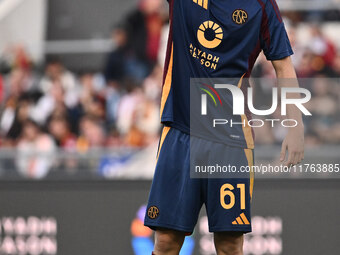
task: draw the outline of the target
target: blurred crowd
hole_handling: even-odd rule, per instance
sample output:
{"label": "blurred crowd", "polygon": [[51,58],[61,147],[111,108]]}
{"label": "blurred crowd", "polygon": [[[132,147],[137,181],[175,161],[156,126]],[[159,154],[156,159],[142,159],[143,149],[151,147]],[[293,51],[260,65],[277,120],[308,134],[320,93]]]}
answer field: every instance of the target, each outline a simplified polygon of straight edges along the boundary
{"label": "blurred crowd", "polygon": [[119,24],[115,24],[112,31],[112,38],[114,42],[114,50],[108,54],[105,65],[101,69],[94,72],[85,70],[79,73],[74,73],[66,68],[57,56],[47,56],[45,64],[41,71],[37,69],[22,45],[12,45],[2,56],[0,63],[1,70],[0,83],[1,117],[0,121],[1,139],[1,147],[15,147],[29,151],[42,149],[46,151],[60,147],[66,150],[84,152],[90,148],[113,147],[125,147],[141,148],[157,141],[160,127],[159,118],[159,107],[162,79],[162,68],[158,60],[162,37],[162,31],[167,22],[166,10],[161,0],[142,0],[137,8],[126,16]]}
{"label": "blurred crowd", "polygon": [[[95,71],[86,71],[75,73],[67,69],[58,56],[47,56],[43,69],[37,69],[22,45],[13,45],[0,56],[0,88],[1,116],[0,121],[1,147],[16,147],[24,151],[31,151],[35,150],[52,151],[59,147],[69,151],[85,152],[90,148],[115,147],[125,147],[141,148],[157,141],[160,128],[159,119],[159,105],[163,75],[162,70],[168,25],[167,9],[162,0],[141,0],[136,8],[112,28],[112,36],[114,48],[108,55],[104,66]],[[308,27],[311,38],[307,44],[303,44],[296,38],[297,24],[293,21],[289,26],[289,36],[295,52],[293,62],[300,78],[319,78],[301,85],[312,91],[313,101],[309,106],[313,114],[313,119],[306,119],[306,140],[308,144],[315,145],[323,143],[340,143],[340,134],[339,102],[340,98],[339,80],[333,79],[331,84],[322,79],[340,77],[340,45],[326,37],[316,23]],[[273,144],[281,141],[285,131],[278,128],[274,129],[266,128],[256,130],[257,142],[261,144]],[[253,77],[274,78],[275,74],[271,64],[261,55],[254,69]],[[257,97],[270,98],[271,90],[263,83],[258,85]]]}
{"label": "blurred crowd", "polygon": [[[308,89],[312,95],[312,100],[304,106],[312,113],[312,117],[304,116],[306,146],[315,146],[323,144],[339,144],[340,140],[340,103],[340,44],[329,39],[323,32],[320,26],[315,23],[310,23],[307,28],[308,32],[309,40],[304,42],[297,40],[297,26],[290,24],[289,19],[287,29],[289,38],[293,47],[294,55],[292,55],[292,60],[296,70],[300,87]],[[269,109],[271,105],[272,92],[272,88],[275,84],[275,72],[270,62],[266,61],[262,53],[251,75],[255,78],[256,94],[255,99],[265,109]],[[255,129],[256,141],[259,144],[280,144],[289,129],[282,127],[271,128],[271,123],[267,122],[264,127]],[[281,109],[279,108],[272,116],[268,116],[269,119],[284,119],[280,114]]]}

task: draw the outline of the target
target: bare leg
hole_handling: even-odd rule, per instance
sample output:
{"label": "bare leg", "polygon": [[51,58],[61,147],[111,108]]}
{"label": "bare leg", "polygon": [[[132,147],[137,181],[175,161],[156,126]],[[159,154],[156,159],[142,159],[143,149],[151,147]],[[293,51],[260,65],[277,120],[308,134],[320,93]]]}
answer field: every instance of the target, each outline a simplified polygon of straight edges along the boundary
{"label": "bare leg", "polygon": [[178,255],[182,246],[185,237],[185,233],[183,232],[167,229],[157,229],[155,235],[155,249],[154,254],[157,255]]}
{"label": "bare leg", "polygon": [[244,241],[243,233],[239,232],[217,232],[215,233],[214,234],[214,240],[216,251],[217,251],[217,255],[243,255],[243,239]]}

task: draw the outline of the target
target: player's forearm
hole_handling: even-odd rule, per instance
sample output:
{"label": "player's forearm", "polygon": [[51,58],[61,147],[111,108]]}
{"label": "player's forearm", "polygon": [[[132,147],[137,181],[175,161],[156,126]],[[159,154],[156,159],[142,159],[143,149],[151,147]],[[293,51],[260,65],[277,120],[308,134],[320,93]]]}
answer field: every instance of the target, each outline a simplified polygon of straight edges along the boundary
{"label": "player's forearm", "polygon": [[[288,57],[283,59],[274,61],[272,62],[275,70],[278,82],[278,87],[283,88],[298,88],[299,86],[295,70],[291,61],[290,57]],[[298,126],[303,127],[302,116],[301,111],[294,105],[289,104],[288,106],[287,104],[287,115],[289,119],[293,119],[297,121],[298,122]],[[287,93],[287,98],[292,99],[299,99],[300,97],[301,96],[297,93],[289,93],[288,95]]]}

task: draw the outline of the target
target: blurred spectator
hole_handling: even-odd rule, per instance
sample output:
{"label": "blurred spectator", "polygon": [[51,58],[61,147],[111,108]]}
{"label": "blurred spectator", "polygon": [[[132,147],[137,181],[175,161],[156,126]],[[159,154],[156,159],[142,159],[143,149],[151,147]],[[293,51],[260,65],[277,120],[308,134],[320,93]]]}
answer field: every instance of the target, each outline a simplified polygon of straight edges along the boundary
{"label": "blurred spectator", "polygon": [[[56,79],[51,82],[51,86],[47,92],[40,98],[36,104],[32,107],[30,115],[35,121],[41,125],[45,125],[48,118],[52,115],[56,115],[69,116],[77,105],[67,104],[67,95],[65,90],[60,80]],[[79,117],[77,116],[73,116],[76,122]]]}
{"label": "blurred spectator", "polygon": [[110,128],[115,126],[117,121],[117,117],[118,109],[122,93],[122,91],[120,88],[112,86],[111,86],[107,88],[106,93],[106,114],[107,126]]}
{"label": "blurred spectator", "polygon": [[[149,134],[151,135],[155,133],[154,129],[156,129],[156,134],[158,131],[159,119],[158,108],[158,104],[153,101],[152,98],[148,99],[143,93],[143,89],[131,81],[127,85],[127,94],[123,95],[120,101],[117,111],[117,124],[118,132],[123,135],[125,142],[128,146],[138,147],[145,146],[149,138]],[[146,129],[148,129],[146,133]]]}
{"label": "blurred spectator", "polygon": [[52,138],[47,134],[41,131],[40,127],[33,121],[28,120],[23,123],[23,127],[21,137],[17,147],[18,155],[16,163],[19,171],[23,176],[30,178],[39,179],[45,177],[48,173],[54,162],[53,155],[56,150],[56,146]]}
{"label": "blurred spectator", "polygon": [[125,146],[124,142],[120,134],[116,128],[111,128],[110,133],[108,135],[106,145],[108,147],[113,147],[117,148],[120,147]]}
{"label": "blurred spectator", "polygon": [[30,92],[27,85],[33,83],[28,83],[27,75],[29,71],[21,69],[14,68],[10,73],[6,81],[5,96],[5,102],[1,119],[0,125],[1,129],[1,133],[11,139],[16,139],[19,135],[21,131],[21,123],[27,119],[30,115],[31,103],[36,101],[42,94],[37,91],[31,90]]}
{"label": "blurred spectator", "polygon": [[134,125],[135,117],[135,112],[142,102],[143,98],[142,89],[132,81],[129,81],[126,86],[127,90],[127,94],[123,95],[120,101],[117,111],[117,126],[118,130],[122,135],[126,135],[130,132]]}
{"label": "blurred spectator", "polygon": [[105,104],[105,100],[104,96],[101,95],[101,91],[97,91],[94,79],[94,74],[88,72],[81,75],[80,80],[81,87],[80,98],[80,104],[83,112],[87,115],[97,119],[98,121],[105,122],[106,115]]}
{"label": "blurred spectator", "polygon": [[163,75],[163,71],[160,65],[156,65],[150,75],[144,80],[143,85],[143,90],[145,94],[146,97],[158,103],[161,97],[162,83]]}
{"label": "blurred spectator", "polygon": [[77,139],[75,135],[71,132],[67,119],[62,117],[53,117],[49,122],[48,126],[48,130],[50,134],[54,137],[56,141],[58,146],[60,146],[60,147],[68,150],[72,150],[76,148],[76,141]]}
{"label": "blurred spectator", "polygon": [[112,37],[115,47],[115,49],[108,55],[105,68],[104,73],[107,83],[111,86],[115,87],[119,87],[120,85],[127,76],[127,70],[126,64],[127,66],[126,60],[129,54],[129,51],[127,45],[127,33],[125,27],[121,24],[116,26],[112,32]]}
{"label": "blurred spectator", "polygon": [[45,93],[49,93],[52,88],[54,83],[58,81],[62,87],[65,93],[65,104],[69,107],[73,107],[77,104],[78,100],[77,93],[78,88],[75,76],[69,71],[64,67],[60,60],[56,58],[50,58],[47,62],[45,69],[45,73],[39,85],[40,89]]}
{"label": "blurred spectator", "polygon": [[2,116],[1,122],[4,133],[6,138],[4,146],[14,146],[21,133],[25,122],[29,119],[29,115],[30,105],[29,100],[26,98],[21,98],[21,99],[17,101],[15,105],[8,105],[8,106]]}
{"label": "blurred spectator", "polygon": [[23,46],[23,45],[18,44],[20,45],[16,45],[13,50],[14,52],[13,67],[18,68],[25,70],[29,70],[31,67],[31,61],[25,50]]}
{"label": "blurred spectator", "polygon": [[23,92],[23,72],[19,69],[15,69],[11,73],[7,82],[8,86],[8,90],[6,92],[5,106],[1,119],[1,130],[3,134],[7,134],[11,127],[16,117],[16,111],[18,104],[19,99]]}
{"label": "blurred spectator", "polygon": [[315,57],[310,50],[305,50],[301,58],[299,63],[296,68],[297,75],[300,79],[301,78],[311,77],[314,71],[312,64],[314,60]]}
{"label": "blurred spectator", "polygon": [[160,129],[159,114],[159,104],[158,100],[160,95],[161,87],[158,85],[161,84],[162,74],[160,67],[156,67],[153,72],[145,81],[143,85],[143,91],[144,95],[140,104],[136,109],[135,114],[135,119],[134,128],[139,131],[142,135],[142,139],[139,144],[134,144],[141,146],[146,146],[158,139],[158,134]]}
{"label": "blurred spectator", "polygon": [[162,9],[163,5],[161,0],[140,0],[139,2],[138,9],[133,12],[127,17],[126,21],[128,37],[128,44],[129,48],[133,51],[138,60],[143,61],[148,69],[149,70],[157,61],[161,38],[161,34],[165,19],[164,18],[164,12]]}
{"label": "blurred spectator", "polygon": [[13,69],[21,69],[25,71],[29,71],[30,70],[32,66],[32,62],[30,58],[25,50],[24,46],[21,44],[14,44],[8,46],[1,55],[2,55],[0,61],[0,72],[4,73],[8,73]]}
{"label": "blurred spectator", "polygon": [[315,24],[310,27],[311,34],[311,38],[309,41],[308,48],[315,56],[314,60],[312,61],[312,65],[315,71],[319,71],[325,68],[325,66],[332,66],[336,55],[336,48],[332,42],[323,34],[321,28],[317,25]]}
{"label": "blurred spectator", "polygon": [[88,116],[85,116],[81,119],[80,124],[80,135],[77,141],[77,149],[80,151],[86,151],[90,148],[99,148],[104,146],[105,144],[105,134],[103,126],[99,123],[98,124],[97,120],[92,117]]}

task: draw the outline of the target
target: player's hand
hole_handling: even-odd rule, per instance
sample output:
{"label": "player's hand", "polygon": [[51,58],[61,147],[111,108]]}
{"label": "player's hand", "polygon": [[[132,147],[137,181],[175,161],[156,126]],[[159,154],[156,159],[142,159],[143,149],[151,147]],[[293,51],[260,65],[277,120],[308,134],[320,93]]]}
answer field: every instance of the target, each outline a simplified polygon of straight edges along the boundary
{"label": "player's hand", "polygon": [[297,125],[299,126],[293,128],[289,128],[289,131],[282,144],[282,147],[280,157],[280,161],[285,163],[284,164],[284,165],[290,167],[300,163],[304,158],[304,129],[303,125]]}

